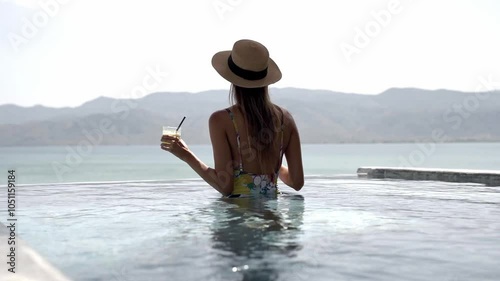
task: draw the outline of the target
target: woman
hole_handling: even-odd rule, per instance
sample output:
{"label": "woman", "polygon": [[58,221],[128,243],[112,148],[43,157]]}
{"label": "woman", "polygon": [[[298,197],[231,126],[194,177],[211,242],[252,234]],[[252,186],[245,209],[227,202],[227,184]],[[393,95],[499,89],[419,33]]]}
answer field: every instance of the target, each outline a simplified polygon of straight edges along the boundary
{"label": "woman", "polygon": [[[232,106],[226,109],[214,112],[209,119],[209,128],[214,156],[215,168],[208,167],[191,152],[183,140],[168,136],[163,136],[161,141],[171,143],[161,145],[162,149],[170,152],[185,162],[209,184],[223,195],[230,197],[245,197],[251,195],[277,196],[277,181],[278,177],[287,185],[298,191],[302,188],[304,181],[299,132],[291,115],[284,109],[270,102],[267,86],[281,79],[281,72],[273,60],[269,58],[269,53],[265,46],[255,41],[249,40],[240,40],[235,43],[231,51],[224,51],[216,53],[212,59],[212,64],[215,69],[222,77],[231,82]],[[282,165],[283,154],[287,158],[288,168]]]}

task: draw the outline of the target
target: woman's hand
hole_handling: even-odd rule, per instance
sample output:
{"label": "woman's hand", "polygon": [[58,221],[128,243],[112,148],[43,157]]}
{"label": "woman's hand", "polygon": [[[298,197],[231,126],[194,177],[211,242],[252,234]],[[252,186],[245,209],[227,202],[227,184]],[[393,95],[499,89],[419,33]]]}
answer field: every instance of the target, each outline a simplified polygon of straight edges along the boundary
{"label": "woman's hand", "polygon": [[283,165],[282,164],[279,171],[280,175],[282,173],[288,173],[288,167],[287,167]]}
{"label": "woman's hand", "polygon": [[288,181],[289,174],[288,176],[289,170],[288,172],[288,167],[281,165],[280,169],[279,170],[279,179],[283,181],[284,183],[288,185],[289,179]]}
{"label": "woman's hand", "polygon": [[182,160],[185,161],[187,157],[191,152],[186,144],[181,138],[165,135],[161,137],[161,149],[170,152],[177,157]]}

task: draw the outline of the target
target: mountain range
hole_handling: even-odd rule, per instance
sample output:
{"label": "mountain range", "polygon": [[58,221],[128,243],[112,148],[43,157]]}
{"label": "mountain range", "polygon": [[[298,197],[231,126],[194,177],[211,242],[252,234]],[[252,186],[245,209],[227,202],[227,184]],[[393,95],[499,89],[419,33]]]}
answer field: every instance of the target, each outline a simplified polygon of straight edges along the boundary
{"label": "mountain range", "polygon": [[[294,117],[304,143],[359,143],[432,141],[434,132],[440,131],[444,141],[500,141],[500,91],[472,93],[444,90],[428,90],[412,88],[393,88],[377,95],[370,95],[292,88],[270,88],[272,101],[290,111]],[[159,144],[162,125],[176,126],[183,116],[188,116],[182,128],[182,136],[188,144],[209,143],[208,118],[212,112],[229,106],[229,92],[225,90],[213,90],[198,93],[176,92],[155,92],[138,99],[117,99],[106,97],[100,97],[76,107],[53,108],[42,106],[23,107],[11,104],[0,105],[0,146],[67,145],[74,145],[84,140],[92,140],[99,144],[109,145],[116,144]]]}

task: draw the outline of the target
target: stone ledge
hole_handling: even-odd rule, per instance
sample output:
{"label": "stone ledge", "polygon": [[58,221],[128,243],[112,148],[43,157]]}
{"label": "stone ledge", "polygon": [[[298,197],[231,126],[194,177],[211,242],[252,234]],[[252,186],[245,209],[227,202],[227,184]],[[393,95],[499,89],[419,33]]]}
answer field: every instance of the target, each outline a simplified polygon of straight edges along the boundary
{"label": "stone ledge", "polygon": [[358,177],[379,178],[379,179],[386,178],[394,179],[415,180],[438,181],[451,182],[478,183],[490,186],[500,186],[500,171],[496,170],[478,170],[456,169],[445,169],[423,168],[388,167],[360,167],[357,171]]}

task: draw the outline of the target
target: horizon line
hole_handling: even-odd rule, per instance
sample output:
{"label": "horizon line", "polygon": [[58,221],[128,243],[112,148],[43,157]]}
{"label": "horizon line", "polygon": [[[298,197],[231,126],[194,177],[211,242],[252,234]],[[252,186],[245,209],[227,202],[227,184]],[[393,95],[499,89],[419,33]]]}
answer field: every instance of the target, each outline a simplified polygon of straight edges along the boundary
{"label": "horizon line", "polygon": [[[178,94],[200,94],[208,92],[219,91],[229,91],[229,89],[210,89],[208,90],[198,91],[194,92],[184,91],[159,91],[151,92],[143,96],[138,98],[130,97],[127,98],[113,97],[101,95],[95,98],[86,101],[76,106],[49,106],[37,103],[33,105],[28,106],[20,105],[13,103],[6,103],[0,104],[0,106],[15,106],[25,108],[41,107],[58,109],[67,108],[77,108],[85,104],[94,100],[102,98],[115,99],[141,99],[153,94],[163,93]],[[326,89],[317,89],[294,87],[271,87],[270,85],[269,89],[277,89],[281,90],[286,89],[293,89],[313,91],[322,91],[335,93],[340,94],[354,95],[377,96],[387,92],[391,90],[419,90],[431,92],[440,91],[447,91],[461,93],[475,93],[478,91],[469,91],[457,90],[442,88],[430,89],[426,88],[410,87],[391,87],[381,92],[373,94],[361,93],[348,92],[344,92]],[[490,90],[480,91],[480,93],[489,92],[495,92],[500,91],[500,89]]]}

